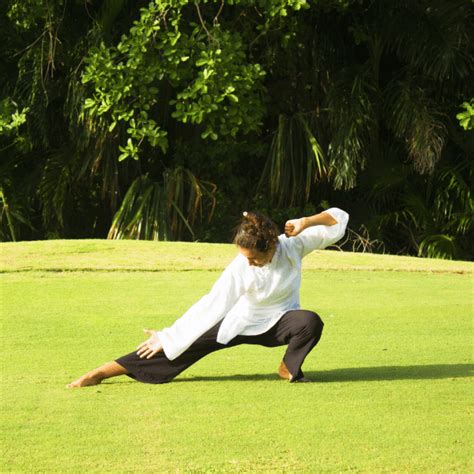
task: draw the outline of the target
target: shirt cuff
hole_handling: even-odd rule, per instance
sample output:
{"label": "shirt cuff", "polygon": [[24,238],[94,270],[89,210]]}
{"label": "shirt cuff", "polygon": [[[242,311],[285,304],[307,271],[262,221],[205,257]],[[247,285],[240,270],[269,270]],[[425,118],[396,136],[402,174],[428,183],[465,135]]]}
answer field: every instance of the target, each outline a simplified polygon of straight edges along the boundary
{"label": "shirt cuff", "polygon": [[334,207],[334,208],[327,209],[325,212],[331,215],[337,222],[335,225],[339,224],[345,227],[346,227],[349,219],[349,214],[346,212],[338,208]]}

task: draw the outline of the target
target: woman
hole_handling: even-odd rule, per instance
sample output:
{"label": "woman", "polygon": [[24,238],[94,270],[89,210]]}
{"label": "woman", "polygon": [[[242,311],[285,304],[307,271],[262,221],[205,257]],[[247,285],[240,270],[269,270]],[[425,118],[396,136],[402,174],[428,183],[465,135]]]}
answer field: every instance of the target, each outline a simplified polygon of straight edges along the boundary
{"label": "woman", "polygon": [[323,212],[312,216],[286,221],[284,235],[279,236],[277,226],[268,218],[258,213],[245,212],[234,239],[239,252],[237,256],[224,271],[207,295],[202,298],[171,326],[160,331],[144,330],[150,337],[133,352],[87,373],[67,386],[72,388],[99,384],[103,379],[125,374],[136,380],[147,383],[162,383],[169,382],[180,373],[206,355],[217,350],[241,344],[258,344],[269,347],[287,345],[287,349],[279,368],[279,376],[292,382],[306,382],[301,367],[306,356],[319,341],[324,324],[315,312],[300,309],[299,297],[302,258],[315,249],[321,249],[335,243],[344,235],[349,215],[336,207]]}

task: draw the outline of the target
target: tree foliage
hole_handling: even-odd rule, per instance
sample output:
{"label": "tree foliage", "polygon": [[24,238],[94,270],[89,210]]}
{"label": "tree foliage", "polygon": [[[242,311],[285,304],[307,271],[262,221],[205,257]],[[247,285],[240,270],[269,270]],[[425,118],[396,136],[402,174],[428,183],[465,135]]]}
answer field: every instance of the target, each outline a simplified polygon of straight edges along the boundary
{"label": "tree foliage", "polygon": [[469,102],[465,102],[460,105],[464,110],[456,115],[456,116],[459,121],[461,126],[466,130],[474,130],[474,98]]}
{"label": "tree foliage", "polygon": [[[161,0],[152,2],[140,11],[140,17],[116,46],[106,46],[104,42],[91,50],[86,60],[87,65],[82,76],[82,82],[92,86],[91,96],[85,100],[84,111],[92,129],[96,122],[100,125],[106,124],[110,133],[120,124],[126,129],[127,141],[120,149],[119,161],[129,157],[138,159],[142,143],[146,140],[152,147],[160,147],[164,154],[168,149],[168,131],[165,123],[170,116],[178,122],[198,125],[203,139],[216,139],[228,136],[235,138],[237,134],[259,130],[265,112],[263,80],[265,73],[260,64],[250,61],[247,54],[248,44],[243,37],[244,31],[231,29],[223,17],[223,9],[231,7],[238,15],[238,7],[262,7],[260,24],[255,27],[256,32],[269,28],[272,18],[287,15],[287,8],[299,9],[307,5],[305,1],[253,1],[204,2]],[[203,6],[213,7],[212,20],[207,21]]]}
{"label": "tree foliage", "polygon": [[472,184],[474,141],[472,127],[472,4],[467,0],[321,0],[310,2],[303,0],[104,0],[8,0],[0,6],[1,19],[0,126],[0,236],[2,240],[87,236],[121,238],[226,240],[232,224],[242,208],[260,207],[279,220],[335,204],[348,208],[354,233],[388,251],[446,258],[471,258]]}

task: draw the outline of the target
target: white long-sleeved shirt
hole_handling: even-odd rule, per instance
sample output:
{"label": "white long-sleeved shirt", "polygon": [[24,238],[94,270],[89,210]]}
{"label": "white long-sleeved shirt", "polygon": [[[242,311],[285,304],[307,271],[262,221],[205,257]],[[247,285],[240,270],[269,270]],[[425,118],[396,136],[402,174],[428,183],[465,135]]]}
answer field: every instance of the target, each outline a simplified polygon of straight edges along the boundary
{"label": "white long-sleeved shirt", "polygon": [[301,283],[301,265],[303,257],[315,249],[322,249],[340,240],[345,232],[349,216],[346,212],[334,207],[326,211],[338,222],[331,226],[320,225],[308,227],[295,237],[279,236],[276,251],[270,263],[260,267],[250,266],[246,257],[240,254],[230,263],[208,293],[196,303],[170,327],[156,333],[168,359],[173,360],[183,353],[195,341],[208,330],[223,319],[217,337],[217,342],[225,344],[238,335],[257,335],[268,331],[288,311],[300,308],[299,292]]}

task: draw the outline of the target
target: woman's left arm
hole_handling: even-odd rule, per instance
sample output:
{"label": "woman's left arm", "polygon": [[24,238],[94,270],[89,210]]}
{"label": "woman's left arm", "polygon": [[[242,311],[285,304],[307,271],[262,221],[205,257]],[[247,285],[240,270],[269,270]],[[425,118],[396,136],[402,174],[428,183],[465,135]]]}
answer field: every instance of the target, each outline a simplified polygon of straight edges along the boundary
{"label": "woman's left arm", "polygon": [[326,211],[312,216],[296,219],[290,220],[285,223],[285,235],[288,237],[297,235],[306,228],[318,225],[332,226],[339,222],[328,212]]}
{"label": "woman's left arm", "polygon": [[348,223],[349,215],[344,211],[338,208],[331,208],[323,212],[310,216],[290,220],[285,223],[285,235],[290,238],[294,238],[294,243],[297,246],[302,258],[313,250],[324,248],[335,243],[343,237]]}

